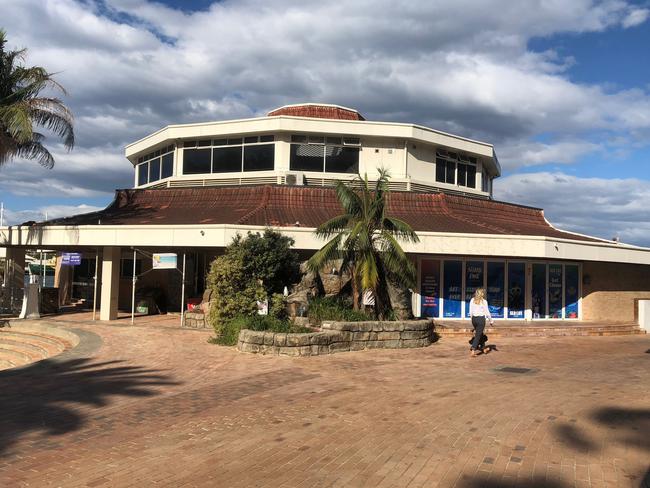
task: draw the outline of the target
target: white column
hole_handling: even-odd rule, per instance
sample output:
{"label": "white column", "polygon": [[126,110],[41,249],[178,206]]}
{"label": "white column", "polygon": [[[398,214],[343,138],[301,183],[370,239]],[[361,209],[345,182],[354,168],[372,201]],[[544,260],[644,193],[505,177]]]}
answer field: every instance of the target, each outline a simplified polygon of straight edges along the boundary
{"label": "white column", "polygon": [[25,263],[25,248],[6,248],[6,267],[5,271],[7,275],[5,279],[5,294],[3,307],[9,308],[13,311],[19,311],[23,298],[24,291]]}
{"label": "white column", "polygon": [[100,320],[105,321],[113,320],[117,319],[119,291],[119,286],[121,258],[121,247],[104,247],[102,261],[101,286]]}

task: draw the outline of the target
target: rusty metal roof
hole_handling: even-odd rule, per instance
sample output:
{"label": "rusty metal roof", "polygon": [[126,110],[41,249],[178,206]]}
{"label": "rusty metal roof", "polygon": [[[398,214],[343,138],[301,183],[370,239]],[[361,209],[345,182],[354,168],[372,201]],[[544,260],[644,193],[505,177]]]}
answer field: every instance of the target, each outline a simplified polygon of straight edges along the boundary
{"label": "rusty metal roof", "polygon": [[[313,228],[340,214],[342,210],[333,188],[277,185],[158,189],[135,189],[117,190],[114,200],[105,210],[48,221],[47,225],[139,225],[228,224],[283,227],[304,227]],[[600,241],[597,239],[561,231],[551,226],[545,219],[541,209],[478,198],[438,193],[392,192],[389,196],[388,214],[405,221],[416,231],[456,233],[543,236],[583,241]]]}

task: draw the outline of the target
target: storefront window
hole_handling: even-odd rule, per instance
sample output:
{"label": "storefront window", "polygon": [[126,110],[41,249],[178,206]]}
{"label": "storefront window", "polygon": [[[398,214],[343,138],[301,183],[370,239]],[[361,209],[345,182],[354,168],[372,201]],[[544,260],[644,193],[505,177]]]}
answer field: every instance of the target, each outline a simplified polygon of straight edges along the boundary
{"label": "storefront window", "polygon": [[508,263],[508,318],[519,319],[524,319],[525,301],[525,263]]}
{"label": "storefront window", "polygon": [[462,288],[462,261],[445,261],[444,263],[443,316],[446,318],[461,318]]}
{"label": "storefront window", "polygon": [[489,304],[490,312],[493,318],[504,318],[504,290],[505,266],[503,262],[487,262],[487,299]]}
{"label": "storefront window", "polygon": [[544,264],[535,263],[532,267],[532,308],[533,318],[546,318],[546,265]]}
{"label": "storefront window", "polygon": [[572,319],[578,318],[579,283],[579,271],[577,265],[565,265],[565,318]]}
{"label": "storefront window", "polygon": [[435,318],[439,317],[439,300],[440,286],[439,282],[440,274],[440,261],[436,260],[422,260],[421,265],[421,317],[431,317]]}
{"label": "storefront window", "polygon": [[549,314],[551,318],[562,318],[562,266],[561,264],[549,264],[549,282],[548,286],[549,292]]}
{"label": "storefront window", "polygon": [[465,316],[469,318],[469,309],[470,301],[475,293],[476,289],[484,286],[484,263],[481,261],[468,261],[466,264],[465,293]]}

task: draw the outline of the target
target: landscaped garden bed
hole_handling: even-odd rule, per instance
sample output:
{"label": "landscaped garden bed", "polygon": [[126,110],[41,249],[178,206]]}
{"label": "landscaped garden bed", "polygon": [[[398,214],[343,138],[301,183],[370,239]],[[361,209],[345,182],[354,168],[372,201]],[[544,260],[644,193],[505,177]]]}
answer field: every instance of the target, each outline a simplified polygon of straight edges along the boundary
{"label": "landscaped garden bed", "polygon": [[338,352],[382,348],[390,349],[424,347],[430,345],[436,337],[432,320],[414,320],[412,321],[374,321],[352,322],[325,322],[322,326],[322,331],[305,333],[275,332],[270,330],[260,331],[242,329],[239,333],[237,344],[238,349],[243,352],[293,356],[312,356],[330,354]]}

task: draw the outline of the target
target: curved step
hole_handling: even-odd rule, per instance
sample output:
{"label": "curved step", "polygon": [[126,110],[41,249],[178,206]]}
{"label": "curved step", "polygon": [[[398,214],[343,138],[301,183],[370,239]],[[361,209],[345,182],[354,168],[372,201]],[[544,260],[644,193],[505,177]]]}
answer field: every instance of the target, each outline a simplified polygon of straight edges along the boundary
{"label": "curved step", "polygon": [[48,336],[29,333],[20,333],[4,332],[0,334],[0,342],[31,344],[51,354],[60,352],[71,346],[68,342],[61,339]]}
{"label": "curved step", "polygon": [[0,370],[21,366],[39,361],[59,354],[72,347],[78,343],[78,337],[68,331],[56,329],[49,330],[44,326],[30,324],[26,327],[22,326],[8,329],[0,329]]}

